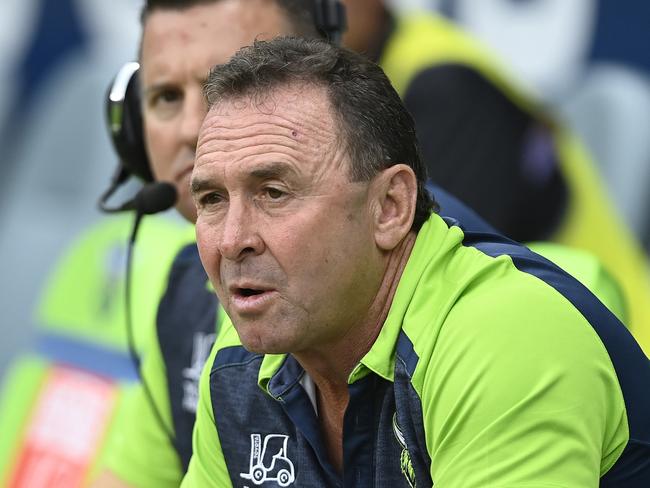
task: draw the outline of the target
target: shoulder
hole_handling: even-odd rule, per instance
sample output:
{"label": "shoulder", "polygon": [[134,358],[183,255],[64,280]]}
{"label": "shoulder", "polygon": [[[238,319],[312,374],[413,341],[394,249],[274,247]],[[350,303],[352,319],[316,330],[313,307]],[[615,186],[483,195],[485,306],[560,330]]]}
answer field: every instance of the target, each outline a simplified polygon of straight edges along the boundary
{"label": "shoulder", "polygon": [[[476,479],[484,475],[483,481],[462,486],[479,486],[492,477],[497,464],[512,473],[538,469],[567,473],[572,472],[565,456],[579,456],[584,465],[580,484],[593,482],[621,452],[627,441],[626,407],[620,384],[607,350],[589,321],[560,293],[535,276],[506,270],[490,279],[478,279],[458,297],[442,322],[436,341],[426,349],[420,348],[420,357],[412,380],[421,397],[427,446],[434,465],[444,468],[435,473],[437,478],[445,479],[444,466],[461,478],[472,470]],[[541,461],[533,453],[545,450],[547,458]],[[486,456],[494,462],[485,463]]]}
{"label": "shoulder", "polygon": [[525,391],[531,379],[556,375],[582,386],[603,380],[604,376],[596,371],[606,372],[608,388],[615,388],[620,393],[609,350],[602,337],[620,337],[627,333],[621,323],[580,283],[552,263],[522,246],[503,238],[486,239],[486,235],[468,232],[461,235],[462,245],[449,246],[449,250],[422,271],[404,314],[402,329],[411,342],[418,359],[413,375],[413,385],[422,393],[444,386],[460,394],[468,378],[474,378],[482,384],[489,385],[491,391],[504,390],[504,398],[515,391],[517,384]]}
{"label": "shoulder", "polygon": [[[457,290],[441,322],[438,342],[429,350],[433,354],[450,354],[457,350],[486,357],[515,359],[534,357],[539,362],[555,363],[564,354],[571,362],[574,355],[580,353],[607,359],[607,352],[594,327],[604,324],[613,328],[621,325],[586,288],[553,264],[520,246],[506,244],[502,253],[497,242],[493,248],[464,247],[463,251],[466,255],[450,266],[460,278]],[[461,268],[468,268],[464,275],[459,274]]]}

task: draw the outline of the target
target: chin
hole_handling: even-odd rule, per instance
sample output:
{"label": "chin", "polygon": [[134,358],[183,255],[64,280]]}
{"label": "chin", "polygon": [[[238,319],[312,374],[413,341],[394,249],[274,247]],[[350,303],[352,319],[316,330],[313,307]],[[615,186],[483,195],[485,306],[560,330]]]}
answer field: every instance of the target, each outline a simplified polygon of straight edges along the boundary
{"label": "chin", "polygon": [[241,342],[243,346],[247,351],[258,354],[283,354],[291,352],[291,348],[290,345],[277,340],[277,338],[270,338],[262,334],[241,333],[237,330]]}
{"label": "chin", "polygon": [[247,351],[258,354],[285,354],[290,352],[290,348],[282,347],[276,344],[265,344],[255,341],[246,341],[240,338],[243,346]]}

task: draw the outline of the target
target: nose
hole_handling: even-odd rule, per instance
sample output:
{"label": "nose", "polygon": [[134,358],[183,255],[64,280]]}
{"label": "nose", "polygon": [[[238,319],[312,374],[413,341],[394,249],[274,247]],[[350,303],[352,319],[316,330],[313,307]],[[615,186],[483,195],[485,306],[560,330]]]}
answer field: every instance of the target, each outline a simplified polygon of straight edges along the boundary
{"label": "nose", "polygon": [[247,257],[262,254],[264,251],[264,242],[261,236],[259,227],[255,222],[254,211],[243,202],[231,199],[225,219],[221,223],[222,226],[220,234],[219,251],[223,258],[233,261],[241,261]]}
{"label": "nose", "polygon": [[180,121],[179,133],[184,143],[195,150],[197,143],[199,130],[207,112],[207,105],[201,93],[194,90],[186,92],[181,122]]}

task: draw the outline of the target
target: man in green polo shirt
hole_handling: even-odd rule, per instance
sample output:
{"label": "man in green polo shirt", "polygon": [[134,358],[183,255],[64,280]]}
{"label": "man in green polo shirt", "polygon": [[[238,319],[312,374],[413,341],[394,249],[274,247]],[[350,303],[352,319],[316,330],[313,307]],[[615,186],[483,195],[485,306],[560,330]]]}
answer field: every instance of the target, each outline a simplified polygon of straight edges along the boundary
{"label": "man in green polo shirt", "polygon": [[511,487],[516,486],[643,486],[650,483],[650,391],[650,364],[628,331],[585,287],[555,266],[508,239],[463,230],[462,223],[440,217],[425,187],[425,169],[419,157],[413,122],[380,68],[356,54],[320,41],[281,38],[243,49],[227,63],[214,68],[204,88],[210,108],[200,132],[191,186],[197,209],[196,233],[201,260],[232,325],[223,325],[202,376],[192,459],[183,486],[353,486]]}

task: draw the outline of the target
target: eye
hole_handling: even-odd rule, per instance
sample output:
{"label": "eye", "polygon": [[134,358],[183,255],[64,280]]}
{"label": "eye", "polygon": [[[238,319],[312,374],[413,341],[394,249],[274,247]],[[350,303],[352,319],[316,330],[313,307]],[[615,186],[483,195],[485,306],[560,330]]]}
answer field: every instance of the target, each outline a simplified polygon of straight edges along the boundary
{"label": "eye", "polygon": [[181,94],[180,90],[169,88],[163,89],[153,94],[152,95],[150,101],[151,105],[167,104],[176,102],[181,99]]}
{"label": "eye", "polygon": [[166,89],[159,93],[157,97],[156,96],[156,101],[167,103],[171,103],[176,101],[181,98],[180,91],[173,89]]}
{"label": "eye", "polygon": [[155,114],[161,117],[165,117],[173,115],[178,110],[183,98],[183,94],[181,90],[173,87],[161,87],[150,94],[147,101],[148,108]]}
{"label": "eye", "polygon": [[283,191],[274,187],[268,187],[264,189],[264,191],[267,197],[272,200],[277,200],[283,197],[286,194]]}
{"label": "eye", "polygon": [[199,198],[199,203],[200,207],[208,207],[216,205],[220,203],[224,200],[221,194],[216,192],[212,192],[204,195]]}

